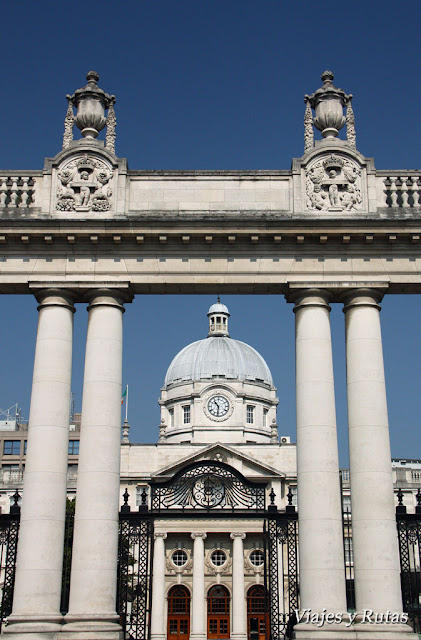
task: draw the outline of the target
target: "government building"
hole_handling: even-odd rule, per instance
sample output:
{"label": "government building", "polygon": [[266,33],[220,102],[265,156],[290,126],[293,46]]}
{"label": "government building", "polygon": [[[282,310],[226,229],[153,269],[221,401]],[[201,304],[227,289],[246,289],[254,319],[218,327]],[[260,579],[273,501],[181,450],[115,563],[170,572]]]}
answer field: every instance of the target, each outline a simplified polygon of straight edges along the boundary
{"label": "government building", "polygon": [[[91,70],[85,86],[68,95],[62,149],[38,171],[0,171],[0,293],[36,296],[38,320],[29,421],[25,424],[18,411],[4,412],[0,424],[1,468],[0,473],[1,633],[22,640],[397,640],[414,638],[420,629],[421,461],[413,459],[391,460],[381,329],[381,301],[385,295],[421,294],[421,275],[416,268],[421,246],[421,170],[381,171],[358,150],[352,96],[334,85],[331,71],[322,74],[322,86],[305,99],[303,156],[292,160],[291,170],[221,171],[153,171],[128,169],[127,159],[116,156],[116,98],[98,87],[99,76]],[[184,347],[169,363],[160,394],[160,424],[156,444],[132,444],[128,422],[121,424],[123,313],[134,299],[147,294],[208,294],[211,307],[203,309],[203,338]],[[278,431],[276,387],[264,357],[230,333],[230,313],[223,296],[234,293],[283,295],[295,316],[297,443]],[[330,318],[332,304],[344,309],[350,469],[339,469]],[[84,305],[88,311],[81,413],[71,411],[73,314]]]}

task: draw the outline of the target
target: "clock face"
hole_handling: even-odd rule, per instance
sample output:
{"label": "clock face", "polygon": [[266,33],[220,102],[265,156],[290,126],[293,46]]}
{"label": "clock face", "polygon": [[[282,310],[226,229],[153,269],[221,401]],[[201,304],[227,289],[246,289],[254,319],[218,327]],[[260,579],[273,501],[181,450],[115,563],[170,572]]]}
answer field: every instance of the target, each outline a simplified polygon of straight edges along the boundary
{"label": "clock face", "polygon": [[210,414],[212,416],[219,418],[224,416],[228,413],[229,409],[229,404],[228,399],[221,395],[215,395],[209,399],[207,407]]}

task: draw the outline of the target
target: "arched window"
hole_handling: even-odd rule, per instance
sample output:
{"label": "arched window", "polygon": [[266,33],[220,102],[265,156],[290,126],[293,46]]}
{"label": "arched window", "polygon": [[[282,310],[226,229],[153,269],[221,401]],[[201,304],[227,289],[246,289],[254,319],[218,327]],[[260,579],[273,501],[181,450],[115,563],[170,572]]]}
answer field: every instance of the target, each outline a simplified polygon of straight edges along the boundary
{"label": "arched window", "polygon": [[268,626],[268,616],[266,612],[267,605],[266,604],[265,591],[263,585],[254,585],[248,590],[247,597],[247,618],[248,640],[266,640]]}
{"label": "arched window", "polygon": [[168,640],[188,640],[190,633],[190,593],[186,587],[177,585],[171,588],[168,594],[168,619],[167,634]]}
{"label": "arched window", "polygon": [[208,639],[224,639],[230,637],[230,595],[225,586],[217,585],[210,588],[208,592],[208,596],[207,600],[208,604]]}

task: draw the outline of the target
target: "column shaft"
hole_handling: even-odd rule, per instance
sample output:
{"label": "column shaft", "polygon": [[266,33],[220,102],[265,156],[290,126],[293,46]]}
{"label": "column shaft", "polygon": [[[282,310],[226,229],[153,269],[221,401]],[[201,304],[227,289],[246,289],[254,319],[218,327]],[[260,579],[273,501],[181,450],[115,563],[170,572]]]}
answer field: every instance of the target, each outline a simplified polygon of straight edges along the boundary
{"label": "column shaft", "polygon": [[205,584],[204,541],[207,537],[207,533],[192,533],[191,536],[194,540],[193,551],[193,583],[191,609],[191,631],[190,636],[191,640],[204,640],[207,636],[206,627],[205,588]]}
{"label": "column shaft", "polygon": [[232,578],[232,625],[231,638],[234,640],[246,640],[247,636],[246,611],[245,586],[244,577],[244,558],[243,541],[246,536],[244,533],[232,533],[233,545]]}
{"label": "column shaft", "polygon": [[387,407],[379,307],[382,295],[376,291],[360,290],[347,295],[344,311],[346,316],[346,346],[349,442],[353,542],[356,603],[358,610],[371,609],[377,612],[402,612],[399,558],[395,515]]}
{"label": "column shaft", "polygon": [[164,623],[165,617],[165,545],[166,533],[156,533],[155,537],[153,557],[152,591],[153,595],[151,617],[151,636],[152,640],[164,640],[166,636]]}
{"label": "column shaft", "polygon": [[28,440],[14,594],[13,612],[9,619],[8,632],[49,631],[59,629],[61,620],[60,605],[67,481],[68,438],[70,413],[73,319],[74,308],[72,298],[68,292],[50,290],[36,294],[40,303],[28,432]]}
{"label": "column shaft", "polygon": [[92,630],[96,632],[120,630],[116,608],[117,554],[118,548],[118,521],[121,424],[122,336],[122,296],[120,292],[96,291],[90,299],[84,376],[80,447],[70,591],[69,612],[66,617],[66,631]]}
{"label": "column shaft", "polygon": [[346,603],[341,502],[339,473],[331,337],[327,291],[309,290],[299,294],[296,298],[296,392],[297,418],[297,458],[299,533],[300,596],[301,609],[308,608],[315,612],[327,611],[336,613],[346,611]]}

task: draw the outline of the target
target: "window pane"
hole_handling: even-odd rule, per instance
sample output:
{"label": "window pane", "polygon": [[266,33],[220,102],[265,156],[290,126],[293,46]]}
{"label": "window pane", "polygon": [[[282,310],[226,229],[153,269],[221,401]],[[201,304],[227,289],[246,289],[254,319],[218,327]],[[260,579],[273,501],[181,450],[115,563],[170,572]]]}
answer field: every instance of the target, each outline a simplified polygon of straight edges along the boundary
{"label": "window pane", "polygon": [[20,453],[20,441],[18,440],[5,440],[4,443],[4,455],[19,455]]}
{"label": "window pane", "polygon": [[79,440],[70,440],[69,442],[69,446],[68,451],[69,455],[78,455],[79,453]]}

